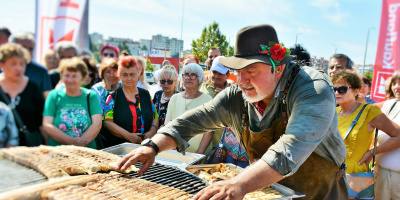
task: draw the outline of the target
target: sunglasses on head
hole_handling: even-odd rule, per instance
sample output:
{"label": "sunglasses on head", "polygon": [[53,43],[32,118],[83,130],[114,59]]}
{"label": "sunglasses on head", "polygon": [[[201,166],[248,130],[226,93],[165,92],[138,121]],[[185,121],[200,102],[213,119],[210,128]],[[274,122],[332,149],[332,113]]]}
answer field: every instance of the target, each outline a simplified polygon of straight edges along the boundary
{"label": "sunglasses on head", "polygon": [[173,84],[173,80],[160,80],[160,84],[165,84],[166,83],[170,85]]}
{"label": "sunglasses on head", "polygon": [[345,86],[341,86],[339,87],[335,87],[333,88],[335,93],[336,93],[336,90],[339,94],[343,95],[347,93],[348,89],[349,88],[353,88],[351,87]]}
{"label": "sunglasses on head", "polygon": [[113,53],[103,53],[104,58],[105,57],[110,56],[108,57],[113,57],[116,55]]}

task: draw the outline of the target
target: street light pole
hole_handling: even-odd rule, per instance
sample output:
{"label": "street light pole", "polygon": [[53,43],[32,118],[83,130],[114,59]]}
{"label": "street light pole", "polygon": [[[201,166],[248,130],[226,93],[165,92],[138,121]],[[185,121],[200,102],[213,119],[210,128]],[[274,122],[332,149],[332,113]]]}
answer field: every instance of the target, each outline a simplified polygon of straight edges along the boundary
{"label": "street light pole", "polygon": [[297,43],[298,34],[299,35],[303,34],[301,33],[297,33],[296,35],[295,46]]}
{"label": "street light pole", "polygon": [[335,55],[337,52],[337,46],[335,44],[331,44],[335,47]]}
{"label": "street light pole", "polygon": [[[183,26],[183,21],[184,17],[183,19],[184,13],[184,0],[182,0],[182,8],[181,23],[181,35],[180,39],[182,43],[182,51],[183,49],[183,42],[182,38]],[[178,63],[178,75],[180,71],[180,64],[181,52],[179,48]]]}
{"label": "street light pole", "polygon": [[362,75],[364,75],[365,65],[366,61],[367,49],[368,47],[369,33],[371,29],[375,29],[372,27],[368,29],[367,34],[366,47],[365,48],[364,61],[362,71]]}

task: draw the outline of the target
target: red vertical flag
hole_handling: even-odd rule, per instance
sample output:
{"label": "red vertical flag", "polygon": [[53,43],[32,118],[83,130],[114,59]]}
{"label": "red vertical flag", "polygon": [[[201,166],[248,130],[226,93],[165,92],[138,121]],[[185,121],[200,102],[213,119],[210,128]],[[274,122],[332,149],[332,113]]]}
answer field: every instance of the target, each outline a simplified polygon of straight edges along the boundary
{"label": "red vertical flag", "polygon": [[36,43],[35,47],[34,58],[37,62],[41,62],[45,52],[49,49],[53,49],[58,42],[63,41],[70,41],[76,43],[81,49],[88,48],[89,44],[88,35],[88,0],[36,0]]}
{"label": "red vertical flag", "polygon": [[382,12],[381,19],[377,52],[374,70],[374,77],[372,82],[371,97],[376,100],[379,101],[385,100],[385,83],[386,79],[390,77],[395,71],[400,69],[400,38],[398,38],[398,32],[400,32],[400,0],[383,0]]}

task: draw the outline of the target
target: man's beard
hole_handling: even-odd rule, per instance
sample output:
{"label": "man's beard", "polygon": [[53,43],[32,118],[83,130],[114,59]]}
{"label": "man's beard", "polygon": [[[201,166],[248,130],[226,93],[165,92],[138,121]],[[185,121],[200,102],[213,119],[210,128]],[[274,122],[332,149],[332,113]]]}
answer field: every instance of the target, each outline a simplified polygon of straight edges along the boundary
{"label": "man's beard", "polygon": [[[242,90],[245,98],[246,98],[247,101],[251,103],[258,102],[266,98],[267,96],[268,98],[268,94],[261,92],[259,88],[255,87],[256,86],[247,86],[242,84],[241,87]],[[258,95],[251,97],[247,96],[246,91],[243,89],[248,88],[252,88],[252,87],[256,90],[256,94]]]}

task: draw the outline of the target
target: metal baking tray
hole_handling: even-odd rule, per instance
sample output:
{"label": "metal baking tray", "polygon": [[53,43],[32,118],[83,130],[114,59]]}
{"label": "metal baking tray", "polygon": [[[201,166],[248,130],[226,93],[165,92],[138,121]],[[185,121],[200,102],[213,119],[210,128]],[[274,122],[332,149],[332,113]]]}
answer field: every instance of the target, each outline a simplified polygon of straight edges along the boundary
{"label": "metal baking tray", "polygon": [[[293,190],[287,187],[277,183],[275,183],[269,186],[280,193],[285,196],[282,198],[276,198],[280,200],[283,199],[293,199],[298,198],[305,197],[305,195],[299,192]],[[209,173],[211,172],[212,173],[217,171],[217,168],[218,164],[202,164],[200,165],[194,165],[186,167],[186,170],[196,175],[198,174],[197,172],[201,170],[203,170]],[[238,166],[228,163],[224,163],[224,165],[234,172],[239,173],[241,173],[244,169]]]}
{"label": "metal baking tray", "polygon": [[[162,164],[173,166],[183,169],[187,168],[186,167],[196,163],[205,157],[205,155],[201,154],[186,152],[186,156],[181,153],[180,153],[175,150],[167,150],[169,151],[164,151],[159,153],[155,158],[155,162]],[[127,154],[131,151],[141,146],[138,144],[127,143],[123,143],[118,145],[117,145],[103,149],[101,150],[103,151],[111,153],[116,155],[123,156]]]}

